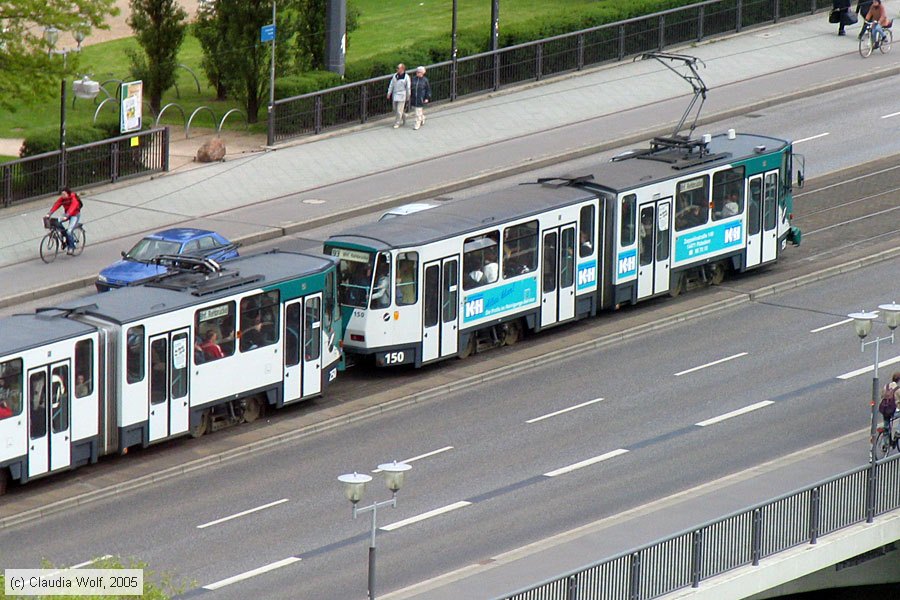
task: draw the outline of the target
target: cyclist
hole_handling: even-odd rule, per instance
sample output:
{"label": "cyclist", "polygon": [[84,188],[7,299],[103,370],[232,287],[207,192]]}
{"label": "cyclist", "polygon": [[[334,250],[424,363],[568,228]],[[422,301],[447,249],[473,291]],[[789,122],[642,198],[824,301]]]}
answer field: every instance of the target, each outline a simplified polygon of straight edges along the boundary
{"label": "cyclist", "polygon": [[67,253],[72,254],[75,248],[75,239],[72,232],[80,221],[80,214],[83,204],[79,197],[68,186],[62,189],[62,195],[58,198],[47,215],[48,218],[58,209],[62,207],[66,216],[67,226],[64,230],[66,236],[67,246]]}
{"label": "cyclist", "polygon": [[878,48],[880,44],[885,38],[884,29],[890,27],[892,22],[888,17],[887,10],[881,0],[874,0],[865,17],[865,20],[872,23],[871,32],[874,48]]}
{"label": "cyclist", "polygon": [[[895,372],[892,376],[892,380],[885,385],[882,392],[882,401],[879,407],[881,413],[884,420],[884,431],[891,431],[891,422],[898,408],[898,399],[900,399],[900,372]],[[892,435],[896,439],[900,433],[897,431],[892,431]]]}

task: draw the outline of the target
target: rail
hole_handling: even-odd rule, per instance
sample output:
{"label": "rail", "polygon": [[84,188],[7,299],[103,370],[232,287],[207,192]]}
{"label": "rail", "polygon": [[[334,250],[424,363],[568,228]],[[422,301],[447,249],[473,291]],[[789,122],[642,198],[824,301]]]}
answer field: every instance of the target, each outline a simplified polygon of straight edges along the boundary
{"label": "rail", "polygon": [[760,560],[802,544],[816,544],[818,539],[839,530],[900,508],[900,455],[895,455],[877,462],[850,470],[834,477],[640,547],[503,596],[499,600],[570,600],[574,598],[590,598],[598,600],[650,600],[686,587],[698,587],[702,581],[740,567],[759,564]]}
{"label": "rail", "polygon": [[[699,41],[712,36],[741,31],[745,28],[776,22],[784,18],[814,13],[819,9],[832,7],[827,0],[707,0],[702,2],[570,33],[431,65],[428,69],[432,90],[432,102],[453,101],[457,98],[495,91],[507,86],[551,77],[673,46]],[[267,143],[271,145],[294,137],[318,133],[388,115],[392,110],[384,95],[391,75],[387,75],[276,101],[268,119]]]}

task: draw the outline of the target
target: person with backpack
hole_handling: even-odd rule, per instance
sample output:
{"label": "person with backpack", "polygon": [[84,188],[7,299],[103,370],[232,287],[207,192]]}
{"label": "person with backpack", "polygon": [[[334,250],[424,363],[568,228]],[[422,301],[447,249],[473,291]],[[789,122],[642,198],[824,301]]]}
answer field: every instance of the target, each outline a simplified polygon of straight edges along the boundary
{"label": "person with backpack", "polygon": [[80,215],[83,203],[77,195],[68,186],[62,189],[62,195],[58,198],[46,216],[49,218],[55,211],[62,207],[66,217],[63,221],[67,221],[65,232],[67,243],[67,253],[72,254],[75,248],[75,239],[73,233],[74,228],[80,223]]}
{"label": "person with backpack", "polygon": [[879,406],[879,410],[884,420],[884,427],[886,431],[892,431],[893,437],[896,438],[900,432],[894,431],[890,429],[892,420],[897,410],[897,405],[900,400],[900,372],[895,372],[892,376],[892,380],[885,385],[882,392],[882,398]]}

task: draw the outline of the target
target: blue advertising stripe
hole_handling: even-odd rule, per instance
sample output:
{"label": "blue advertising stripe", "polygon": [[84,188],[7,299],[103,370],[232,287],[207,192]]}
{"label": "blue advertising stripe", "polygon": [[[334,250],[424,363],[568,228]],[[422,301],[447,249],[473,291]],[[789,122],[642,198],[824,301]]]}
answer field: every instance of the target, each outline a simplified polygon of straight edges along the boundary
{"label": "blue advertising stripe", "polygon": [[689,261],[716,252],[741,246],[743,241],[743,224],[739,221],[731,221],[729,222],[684,233],[676,238],[675,258],[676,262]]}
{"label": "blue advertising stripe", "polygon": [[596,286],[597,276],[597,264],[596,260],[591,260],[583,263],[579,263],[577,273],[577,289],[580,290],[591,288]]}
{"label": "blue advertising stripe", "polygon": [[513,282],[465,296],[464,302],[463,321],[467,323],[483,318],[494,316],[498,314],[538,303],[537,290],[537,277],[529,277],[529,278]]}
{"label": "blue advertising stripe", "polygon": [[616,268],[616,282],[618,283],[635,276],[637,272],[637,252],[635,248],[619,253],[617,257]]}

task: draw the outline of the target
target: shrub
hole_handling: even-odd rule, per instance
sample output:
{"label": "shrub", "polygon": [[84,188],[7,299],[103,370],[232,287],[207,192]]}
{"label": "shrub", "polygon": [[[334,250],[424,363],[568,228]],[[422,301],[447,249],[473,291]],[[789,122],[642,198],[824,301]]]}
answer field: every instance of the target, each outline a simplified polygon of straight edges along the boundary
{"label": "shrub", "polygon": [[288,76],[276,79],[275,84],[275,96],[279,99],[297,96],[341,85],[345,82],[338,74],[327,71],[311,71],[298,75]]}
{"label": "shrub", "polygon": [[[25,138],[19,156],[23,158],[59,149],[59,130],[54,128],[41,130]],[[67,128],[66,135],[66,143],[68,147],[99,141],[108,137],[108,129],[98,126],[75,125]]]}

